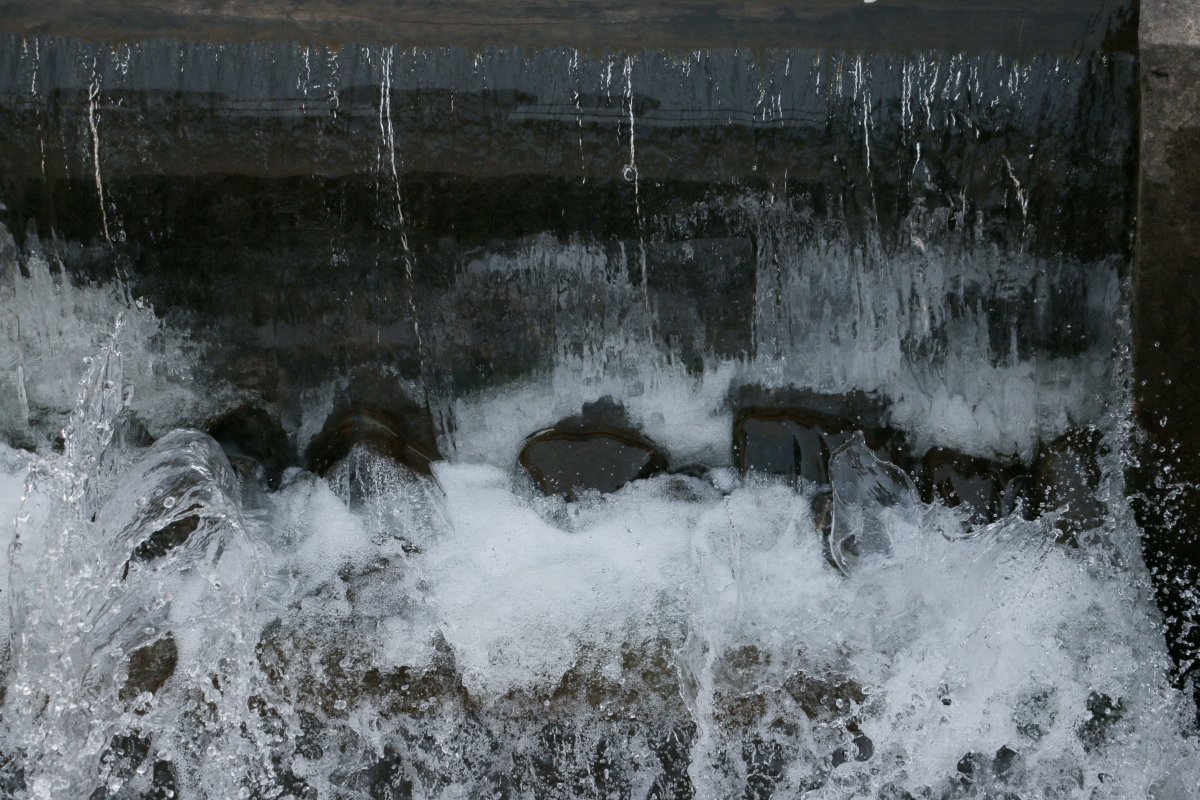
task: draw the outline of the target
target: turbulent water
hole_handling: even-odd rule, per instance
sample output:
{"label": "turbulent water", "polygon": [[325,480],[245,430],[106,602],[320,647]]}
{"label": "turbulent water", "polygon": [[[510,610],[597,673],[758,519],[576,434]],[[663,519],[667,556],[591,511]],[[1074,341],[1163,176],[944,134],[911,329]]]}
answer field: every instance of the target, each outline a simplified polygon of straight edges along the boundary
{"label": "turbulent water", "polygon": [[[5,788],[13,796],[235,797],[340,796],[723,797],[856,796],[1189,797],[1200,779],[1196,733],[1188,700],[1169,686],[1161,628],[1120,481],[1124,409],[1119,381],[1106,411],[1105,523],[1074,548],[1056,543],[1051,517],[1029,523],[1015,516],[972,532],[950,510],[924,505],[868,451],[839,453],[831,470],[837,502],[869,517],[871,539],[849,564],[830,553],[814,523],[811,492],[719,469],[706,480],[666,475],[573,502],[543,498],[518,479],[509,461],[537,388],[487,398],[495,463],[468,450],[436,465],[431,480],[364,453],[356,471],[357,493],[335,472],[328,481],[293,468],[274,494],[238,480],[217,445],[202,434],[177,430],[145,449],[125,432],[133,378],[151,371],[150,313],[129,305],[115,332],[73,371],[84,373],[61,453],[3,450],[3,512],[10,623],[4,720]],[[130,691],[131,654],[167,637],[174,643],[175,669],[156,691]],[[150,535],[189,516],[200,520],[183,544],[144,558]],[[55,296],[84,300],[90,291],[59,286]],[[129,302],[114,292],[111,309]]]}
{"label": "turbulent water", "polygon": [[[18,797],[347,798],[1196,797],[1200,746],[1192,701],[1172,685],[1162,626],[1122,481],[1130,429],[1123,255],[1080,242],[1043,158],[1008,158],[1073,108],[1078,85],[1123,79],[1127,65],[1089,60],[973,58],[773,58],[752,67],[744,54],[583,58],[569,51],[477,57],[362,48],[342,54],[278,45],[243,54],[159,45],[102,51],[9,43],[8,95],[50,127],[71,114],[41,116],[46,75],[92,87],[85,115],[59,132],[94,225],[92,245],[0,230],[0,326],[0,429],[21,451],[0,443],[0,595],[6,599],[0,795]],[[277,65],[260,79],[292,87],[279,117],[305,119],[320,98],[313,138],[326,164],[367,152],[401,279],[403,303],[316,311],[247,326],[236,308],[270,295],[242,263],[213,296],[236,323],[141,300],[137,280],[156,292],[153,246],[170,231],[139,232],[134,190],[117,185],[122,156],[99,156],[124,100],[99,108],[102,86],[168,92],[176,75],[221,89],[223,119],[269,93],[232,66],[240,57]],[[393,130],[420,115],[392,109],[397,75],[424,91],[512,90],[534,93],[518,113],[571,144],[553,156],[619,182],[628,226],[615,236],[533,233],[463,249],[433,291],[419,277],[438,253],[404,211],[400,160],[434,159],[439,146]],[[831,454],[831,501],[813,487],[732,468],[731,434],[738,390],[869,391],[919,452],[935,445],[1031,462],[1040,445],[1080,426],[1100,430],[1102,522],[1067,542],[1055,527],[1059,515],[1015,513],[985,525],[919,497],[911,477],[855,440]],[[427,477],[361,449],[323,478],[293,466],[271,492],[194,427],[247,397],[209,366],[228,351],[299,348],[317,364],[329,329],[368,349],[367,368],[434,407],[440,456]],[[673,204],[651,179],[673,142],[635,131],[673,130],[707,91],[710,128],[739,108],[757,109],[737,125],[840,132],[821,162],[855,161],[835,213],[820,190],[797,196],[771,149],[751,171],[782,172],[780,185],[732,185]],[[515,466],[524,438],[602,397],[614,397],[672,461],[712,469],[638,480],[609,495],[543,497]],[[355,370],[333,368],[319,381],[297,379],[286,426],[299,451],[317,434]],[[1123,128],[1097,111],[1098,171],[1124,158]],[[897,170],[926,193],[888,218],[883,174]],[[353,281],[363,252],[323,242],[320,267]],[[131,163],[164,163],[179,141],[138,140]],[[663,274],[695,276],[707,298],[663,290]],[[318,282],[274,303],[313,302],[343,288]],[[467,355],[504,363],[480,382]],[[364,129],[347,156],[335,138]]]}

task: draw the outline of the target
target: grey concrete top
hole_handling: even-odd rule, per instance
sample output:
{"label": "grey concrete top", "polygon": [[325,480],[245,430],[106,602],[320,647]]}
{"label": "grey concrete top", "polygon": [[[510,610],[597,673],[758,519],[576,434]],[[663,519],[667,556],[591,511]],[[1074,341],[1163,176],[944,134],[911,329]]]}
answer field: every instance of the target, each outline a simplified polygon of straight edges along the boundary
{"label": "grey concrete top", "polygon": [[308,43],[373,42],[426,46],[459,45],[694,48],[699,47],[792,47],[987,50],[1010,52],[1073,51],[1100,46],[1122,50],[1133,46],[1135,37],[1128,32],[1137,0],[793,0],[507,0],[167,0],[0,0],[0,32],[132,41],[158,37],[214,41],[281,39]]}
{"label": "grey concrete top", "polygon": [[1200,47],[1200,3],[1195,0],[1143,0],[1142,6],[1140,34],[1143,46],[1191,46]]}

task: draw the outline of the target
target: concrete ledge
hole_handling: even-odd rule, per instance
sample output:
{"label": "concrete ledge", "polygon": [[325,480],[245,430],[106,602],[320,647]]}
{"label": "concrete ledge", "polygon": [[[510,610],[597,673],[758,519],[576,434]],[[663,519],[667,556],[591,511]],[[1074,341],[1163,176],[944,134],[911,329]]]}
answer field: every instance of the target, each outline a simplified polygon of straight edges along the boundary
{"label": "concrete ledge", "polygon": [[987,50],[1027,53],[1047,51],[1079,52],[1099,48],[1128,52],[1136,46],[1135,25],[1137,0],[1039,0],[1033,3],[996,0],[747,0],[735,3],[710,0],[509,0],[503,4],[481,0],[258,0],[58,0],[52,3],[11,0],[0,3],[0,31],[25,35],[55,35],[121,41],[160,37],[215,41],[282,40],[322,43],[382,41],[391,44],[477,46],[494,45],[687,48],[700,47],[792,47]]}

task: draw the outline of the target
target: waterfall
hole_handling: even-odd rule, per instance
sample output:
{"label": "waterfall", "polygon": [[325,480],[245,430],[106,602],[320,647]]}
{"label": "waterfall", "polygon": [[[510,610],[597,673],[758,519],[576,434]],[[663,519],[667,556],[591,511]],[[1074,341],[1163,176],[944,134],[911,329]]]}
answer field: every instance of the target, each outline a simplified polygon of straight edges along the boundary
{"label": "waterfall", "polygon": [[10,610],[1,632],[0,793],[12,797],[349,798],[1192,797],[1200,780],[1194,705],[1171,679],[1171,662],[1124,479],[1131,445],[1130,287],[1136,159],[1136,58],[1100,47],[1071,54],[794,48],[685,50],[211,43],[150,39],[120,45],[43,35],[0,38],[0,388],[0,594]]}

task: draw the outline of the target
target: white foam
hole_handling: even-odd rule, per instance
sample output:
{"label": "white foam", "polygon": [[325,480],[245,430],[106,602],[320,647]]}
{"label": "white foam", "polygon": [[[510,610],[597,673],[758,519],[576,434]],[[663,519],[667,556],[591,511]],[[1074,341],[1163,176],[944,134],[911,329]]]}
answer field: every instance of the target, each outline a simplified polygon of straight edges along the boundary
{"label": "white foam", "polygon": [[[410,561],[473,696],[495,699],[514,689],[551,688],[586,650],[610,653],[616,671],[620,643],[689,631],[718,655],[751,643],[781,663],[845,675],[860,683],[869,699],[861,724],[879,752],[900,761],[913,785],[930,784],[951,773],[966,751],[992,753],[1006,745],[1026,750],[1035,765],[1059,760],[1088,765],[1087,785],[1095,787],[1104,769],[1128,796],[1141,796],[1155,780],[1178,773],[1186,759],[1200,754],[1186,732],[1187,700],[1169,688],[1160,629],[1133,527],[1116,527],[1111,544],[1075,552],[1052,543],[1052,532],[1041,524],[1010,521],[970,540],[950,541],[931,531],[893,530],[895,554],[844,579],[827,563],[805,499],[778,483],[743,487],[727,497],[699,503],[670,499],[663,478],[637,485],[577,510],[568,529],[553,523],[512,489],[508,471],[486,466],[440,465],[449,529],[443,538]],[[1093,691],[1124,699],[1129,708],[1123,723],[1130,730],[1102,755],[1083,753],[1075,730],[1088,718],[1087,698]],[[1053,719],[1041,741],[1032,746],[1018,731],[1013,713],[1021,698],[1046,687],[1052,688]]]}
{"label": "white foam", "polygon": [[[10,449],[6,444],[0,443],[0,601],[4,606],[8,606],[9,568],[9,551],[15,531],[15,521],[23,500],[26,478],[31,458],[27,452]],[[3,647],[6,652],[9,632],[9,614],[0,614],[0,642],[5,642]]]}

